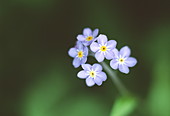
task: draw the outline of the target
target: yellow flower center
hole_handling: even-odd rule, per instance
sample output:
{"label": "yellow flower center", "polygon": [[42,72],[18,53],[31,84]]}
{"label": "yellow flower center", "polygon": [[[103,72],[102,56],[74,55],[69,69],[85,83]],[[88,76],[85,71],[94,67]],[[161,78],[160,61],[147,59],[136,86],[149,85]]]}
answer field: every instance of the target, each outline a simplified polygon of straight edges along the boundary
{"label": "yellow flower center", "polygon": [[90,41],[94,38],[92,36],[88,36],[86,39],[86,41]]}
{"label": "yellow flower center", "polygon": [[121,57],[119,60],[120,63],[123,63],[124,61],[123,57],[122,59]]}
{"label": "yellow flower center", "polygon": [[96,75],[97,74],[93,71],[90,72],[90,77],[93,77],[93,79]]}
{"label": "yellow flower center", "polygon": [[81,58],[83,57],[83,52],[81,51],[80,50],[77,54],[78,57]]}
{"label": "yellow flower center", "polygon": [[100,49],[101,51],[105,52],[107,49],[107,47],[105,46],[101,46]]}

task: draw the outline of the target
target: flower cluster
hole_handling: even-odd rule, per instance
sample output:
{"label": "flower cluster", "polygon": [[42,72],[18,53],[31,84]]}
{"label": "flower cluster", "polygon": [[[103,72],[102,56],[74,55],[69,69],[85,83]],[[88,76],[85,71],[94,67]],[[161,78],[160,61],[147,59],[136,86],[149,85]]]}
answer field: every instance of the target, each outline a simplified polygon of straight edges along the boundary
{"label": "flower cluster", "polygon": [[68,53],[70,57],[74,58],[73,62],[72,63],[75,68],[77,68],[80,66],[84,69],[78,73],[77,76],[82,79],[86,79],[86,85],[90,87],[96,84],[99,86],[101,85],[103,81],[106,81],[107,77],[105,72],[102,72],[102,67],[101,65],[96,63],[92,65],[88,64],[86,64],[89,53],[93,53],[95,58],[99,63],[104,61],[105,57],[107,60],[111,60],[110,63],[111,68],[115,70],[118,69],[119,69],[120,72],[127,74],[129,73],[129,67],[132,67],[136,65],[137,61],[135,58],[131,57],[130,56],[131,52],[129,47],[127,46],[122,47],[119,52],[116,47],[117,43],[115,40],[108,40],[107,36],[103,34],[99,34],[101,35],[97,36],[100,30],[96,29],[93,32],[90,28],[86,28],[83,30],[83,34],[79,34],[77,37],[77,41],[75,47],[69,49]]}

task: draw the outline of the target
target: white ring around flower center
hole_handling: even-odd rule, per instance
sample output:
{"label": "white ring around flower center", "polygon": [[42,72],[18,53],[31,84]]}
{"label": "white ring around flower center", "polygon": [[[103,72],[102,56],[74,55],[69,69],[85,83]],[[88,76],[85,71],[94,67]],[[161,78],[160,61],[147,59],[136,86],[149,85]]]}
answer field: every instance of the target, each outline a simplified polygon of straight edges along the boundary
{"label": "white ring around flower center", "polygon": [[96,72],[94,71],[90,71],[89,73],[90,77],[95,78],[96,76]]}
{"label": "white ring around flower center", "polygon": [[125,59],[123,58],[119,58],[118,61],[121,65],[122,64],[125,62]]}
{"label": "white ring around flower center", "polygon": [[77,57],[80,58],[82,58],[84,55],[83,51],[78,51],[77,53]]}
{"label": "white ring around flower center", "polygon": [[100,49],[100,51],[105,52],[107,51],[107,46],[101,46]]}
{"label": "white ring around flower center", "polygon": [[91,41],[93,38],[93,36],[88,36],[86,39],[86,41]]}

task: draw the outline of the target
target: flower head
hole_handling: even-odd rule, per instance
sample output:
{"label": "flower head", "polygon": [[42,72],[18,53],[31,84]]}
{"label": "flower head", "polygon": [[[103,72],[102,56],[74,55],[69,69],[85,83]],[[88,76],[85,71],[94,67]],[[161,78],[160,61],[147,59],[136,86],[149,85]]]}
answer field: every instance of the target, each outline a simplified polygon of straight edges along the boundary
{"label": "flower head", "polygon": [[99,30],[97,29],[96,28],[93,32],[90,28],[85,28],[83,31],[83,35],[81,34],[80,33],[77,37],[77,39],[80,41],[86,46],[90,45],[94,40],[95,42],[95,39],[98,34]]}
{"label": "flower head", "polygon": [[119,69],[120,72],[125,73],[127,73],[125,74],[129,73],[129,68],[127,67],[132,67],[136,65],[137,61],[135,58],[131,57],[129,57],[131,52],[129,47],[125,46],[124,47],[119,50],[121,51],[119,51],[116,49],[113,50],[113,51],[115,55],[115,57],[111,60],[110,65],[113,69]]}
{"label": "flower head", "polygon": [[87,60],[88,52],[88,48],[84,46],[83,45],[82,43],[78,41],[75,47],[69,49],[68,54],[72,57],[74,58],[73,63],[72,63],[75,68],[79,67],[80,65],[85,63]]}
{"label": "flower head", "polygon": [[77,75],[78,77],[82,79],[86,79],[86,82],[87,86],[91,87],[92,86],[95,84],[97,84],[99,87],[102,83],[102,82],[106,80],[107,78],[106,74],[103,72],[102,71],[102,66],[99,64],[92,64],[94,65],[87,64],[83,64],[81,65],[84,70],[80,71]]}
{"label": "flower head", "polygon": [[109,60],[113,58],[114,52],[113,54],[113,50],[116,46],[117,42],[114,40],[110,40],[109,42],[106,36],[107,35],[100,34],[99,37],[95,38],[97,39],[97,42],[93,42],[90,46],[90,48],[94,53],[95,51],[95,58],[96,58],[98,62],[102,62],[104,59],[105,58]]}

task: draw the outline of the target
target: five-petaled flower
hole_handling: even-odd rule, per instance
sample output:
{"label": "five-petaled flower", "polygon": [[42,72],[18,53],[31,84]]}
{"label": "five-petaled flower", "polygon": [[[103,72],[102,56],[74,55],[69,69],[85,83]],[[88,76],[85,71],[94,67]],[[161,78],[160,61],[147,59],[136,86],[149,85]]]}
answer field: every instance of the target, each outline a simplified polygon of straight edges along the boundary
{"label": "five-petaled flower", "polygon": [[80,65],[86,63],[88,54],[88,48],[84,46],[83,45],[80,41],[77,41],[77,43],[75,47],[74,48],[70,48],[68,52],[69,55],[74,58],[73,63],[72,63],[75,68],[79,67]]}
{"label": "five-petaled flower", "polygon": [[101,34],[96,38],[97,40],[97,42],[93,42],[90,46],[91,51],[95,52],[95,57],[98,62],[102,62],[104,59],[105,58],[109,60],[113,58],[114,52],[113,54],[113,49],[115,49],[117,42],[114,40],[109,40],[108,42],[107,36],[102,34]]}
{"label": "five-petaled flower", "polygon": [[129,68],[127,67],[132,67],[136,65],[137,61],[135,58],[131,57],[129,57],[131,53],[130,48],[126,46],[124,46],[124,47],[119,50],[121,51],[119,51],[116,49],[113,50],[114,54],[115,55],[113,59],[111,60],[110,65],[113,69],[119,69],[119,71],[126,74],[129,73]]}
{"label": "five-petaled flower", "polygon": [[96,40],[96,36],[97,36],[99,31],[100,30],[96,29],[93,31],[89,28],[85,28],[83,31],[83,35],[81,34],[80,33],[77,37],[78,41],[80,41],[86,46],[90,45],[92,42]]}
{"label": "five-petaled flower", "polygon": [[[106,58],[107,60],[111,60],[110,63],[111,68],[114,69],[119,69],[120,72],[127,74],[129,73],[129,67],[132,67],[136,65],[137,61],[134,57],[130,57],[131,52],[129,47],[125,46],[120,49],[120,51],[119,52],[116,48],[117,42],[114,40],[109,40],[108,42],[108,39],[106,35],[101,34],[97,37],[99,30],[97,29],[96,28],[93,32],[90,28],[86,28],[83,30],[83,34],[79,34],[77,37],[77,41],[78,40],[75,46],[76,47],[70,48],[68,52],[69,56],[73,57],[74,59],[72,63],[75,68],[79,67],[81,64],[81,66],[83,69],[82,71],[78,72],[77,76],[82,79],[86,79],[85,81],[88,87],[89,86],[90,87],[96,84],[99,86],[102,85],[103,81],[106,81],[107,77],[106,73],[102,71],[102,66],[99,64],[95,64],[91,65],[89,64],[85,64],[87,60],[89,49],[91,54],[91,52],[95,52],[94,53],[94,56],[98,62],[102,62]],[[93,57],[93,53],[92,54]]]}
{"label": "five-petaled flower", "polygon": [[84,70],[80,71],[77,75],[78,77],[82,79],[86,79],[86,82],[87,86],[91,87],[92,86],[95,84],[97,84],[99,86],[101,85],[103,81],[106,81],[107,77],[105,73],[103,72],[102,71],[102,66],[99,64],[92,64],[94,65],[87,64],[83,64],[81,65]]}

